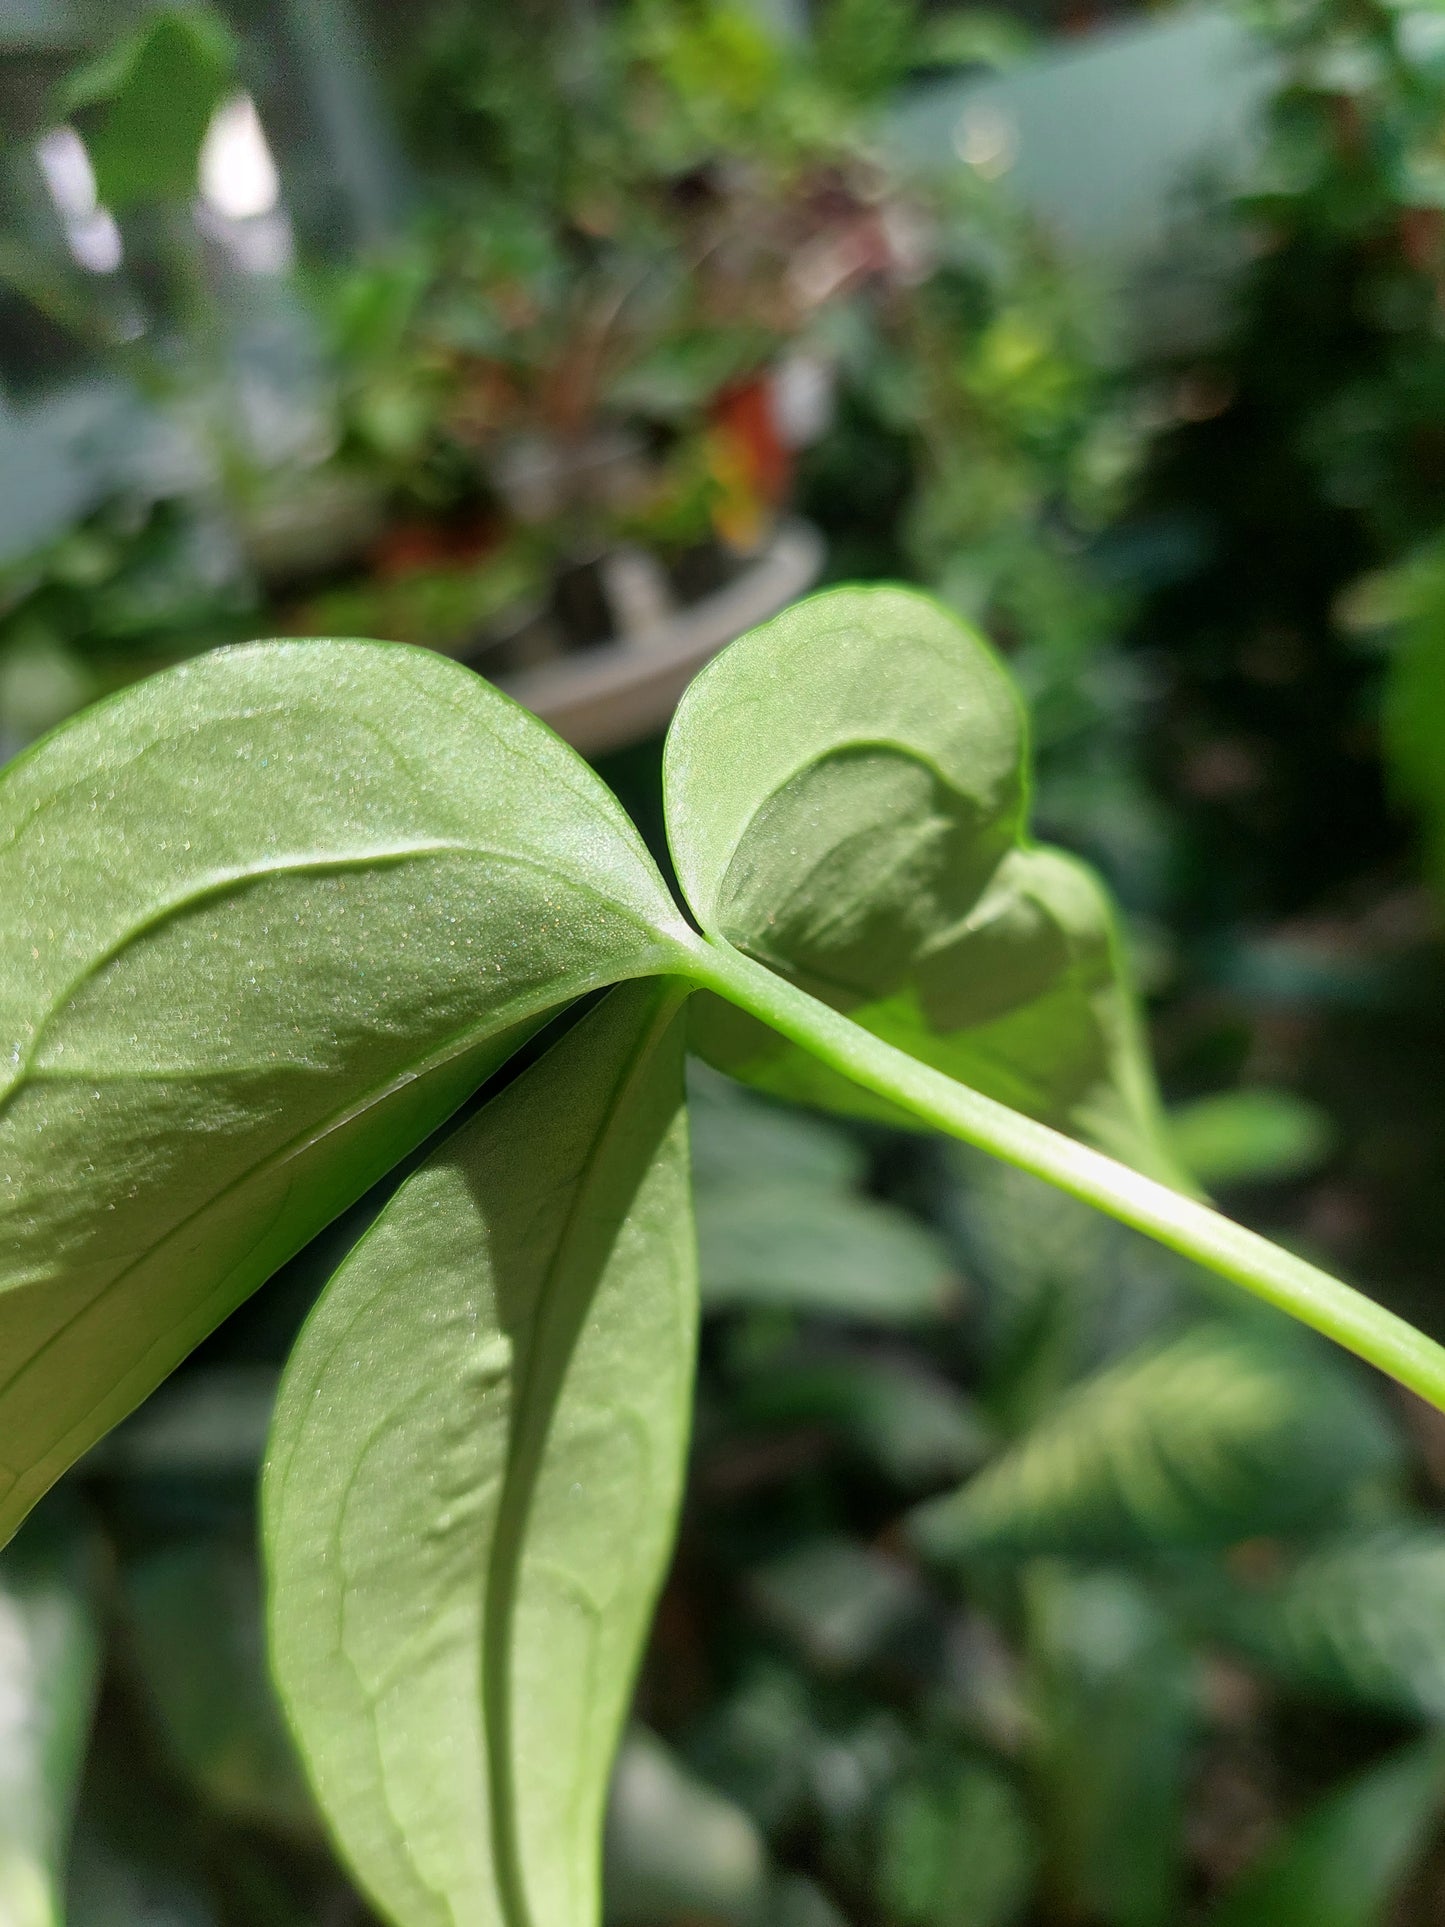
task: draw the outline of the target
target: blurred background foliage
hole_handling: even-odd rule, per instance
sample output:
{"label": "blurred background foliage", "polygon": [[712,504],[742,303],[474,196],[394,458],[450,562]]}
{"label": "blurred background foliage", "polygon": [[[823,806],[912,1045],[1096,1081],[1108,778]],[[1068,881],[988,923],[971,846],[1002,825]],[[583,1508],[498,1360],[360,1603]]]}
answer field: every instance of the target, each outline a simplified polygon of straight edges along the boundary
{"label": "blurred background foliage", "polygon": [[[12,753],[82,702],[194,650],[255,633],[372,633],[432,644],[502,676],[592,659],[609,639],[736,584],[798,516],[822,532],[827,579],[894,575],[927,584],[1005,649],[1034,715],[1039,829],[1100,865],[1124,904],[1182,1162],[1230,1208],[1441,1332],[1445,804],[1445,29],[1437,7],[1370,0],[1281,0],[1216,19],[1248,76],[1234,148],[1156,197],[1164,214],[1126,271],[1079,244],[1032,191],[1029,102],[1085,101],[1064,132],[1064,172],[1101,175],[1098,147],[1072,150],[1106,64],[1177,30],[1167,14],[1098,54],[1053,45],[1082,15],[823,0],[810,10],[705,0],[530,1],[359,12],[298,5],[140,9],[21,57],[0,96],[0,472],[19,474],[0,571],[0,742]],[[607,1916],[619,1927],[1424,1927],[1445,1910],[1445,1438],[1436,1417],[1150,1246],[1019,1175],[933,1141],[789,1112],[699,1073],[692,1105],[705,1316],[693,1465],[680,1542],[618,1769],[608,1835]],[[265,1677],[253,1492],[278,1366],[320,1283],[380,1199],[319,1239],[88,1460],[0,1560],[0,1917],[8,1927],[361,1927],[370,1917],[330,1855]],[[59,444],[22,439],[77,409],[78,486],[22,541]],[[326,44],[325,84],[369,46],[360,93],[297,92],[303,15]],[[604,761],[646,832],[656,827],[656,743]],[[1160,110],[1131,79],[1109,139]]]}

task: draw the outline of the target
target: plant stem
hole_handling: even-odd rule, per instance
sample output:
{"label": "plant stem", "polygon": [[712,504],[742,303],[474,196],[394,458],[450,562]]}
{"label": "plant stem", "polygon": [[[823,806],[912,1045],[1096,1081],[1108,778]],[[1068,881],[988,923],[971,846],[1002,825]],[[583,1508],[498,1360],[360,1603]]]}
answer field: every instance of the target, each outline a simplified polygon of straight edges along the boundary
{"label": "plant stem", "polygon": [[1396,1379],[1441,1411],[1445,1411],[1445,1349],[1393,1313],[1320,1269],[1202,1204],[946,1076],[869,1033],[852,1020],[722,942],[699,938],[694,948],[693,980],[747,1010],[831,1068],[938,1129],[1025,1170],[1147,1235],[1301,1321]]}

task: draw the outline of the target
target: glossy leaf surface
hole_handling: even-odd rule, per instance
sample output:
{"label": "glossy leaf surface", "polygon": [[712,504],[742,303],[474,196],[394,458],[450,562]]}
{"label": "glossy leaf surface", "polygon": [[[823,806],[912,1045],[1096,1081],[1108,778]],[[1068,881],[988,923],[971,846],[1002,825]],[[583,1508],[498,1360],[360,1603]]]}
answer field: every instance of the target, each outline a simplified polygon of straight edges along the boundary
{"label": "glossy leaf surface", "polygon": [[0,775],[0,1498],[0,1540],[68,1463],[143,1397],[223,1316],[452,1110],[549,1010],[598,985],[666,966],[676,914],[628,819],[584,765],[540,724],[470,673],[423,650],[340,642],[255,645],[198,659],[85,712]]}
{"label": "glossy leaf surface", "polygon": [[59,1927],[64,1918],[64,1877],[72,1805],[85,1754],[100,1659],[100,1638],[93,1596],[97,1574],[84,1537],[55,1529],[49,1520],[37,1520],[25,1537],[0,1559],[0,1918],[7,1927]]}
{"label": "glossy leaf surface", "polygon": [[669,1545],[683,1470],[693,1363],[696,1290],[682,1096],[682,1030],[671,985],[620,988],[437,1152],[402,1189],[331,1282],[299,1341],[284,1377],[264,1486],[274,1664],[318,1793],[354,1869],[385,1914],[406,1927],[583,1927],[595,1918],[598,1847],[609,1766]]}
{"label": "glossy leaf surface", "polygon": [[[684,697],[667,740],[666,783],[670,844],[687,897],[702,926],[948,1075],[1171,1181],[1175,1176],[1106,898],[1090,872],[1064,853],[1028,845],[1025,722],[1011,681],[985,642],[937,604],[906,589],[837,589],[804,602],[741,639],[703,671]],[[704,1056],[762,1088],[812,1103],[877,1115],[880,1104],[747,1016],[709,998],[700,1002],[694,1032]]]}
{"label": "glossy leaf surface", "polygon": [[956,1494],[919,1506],[911,1516],[913,1536],[928,1553],[944,1559],[982,1552],[1124,1553],[1158,1548],[1217,1545],[1318,1521],[1338,1507],[1352,1482],[1391,1469],[1397,1456],[1391,1435],[1362,1388],[1330,1360],[1244,1327],[1216,1320],[1135,1354],[1064,1395],[1033,1428]]}

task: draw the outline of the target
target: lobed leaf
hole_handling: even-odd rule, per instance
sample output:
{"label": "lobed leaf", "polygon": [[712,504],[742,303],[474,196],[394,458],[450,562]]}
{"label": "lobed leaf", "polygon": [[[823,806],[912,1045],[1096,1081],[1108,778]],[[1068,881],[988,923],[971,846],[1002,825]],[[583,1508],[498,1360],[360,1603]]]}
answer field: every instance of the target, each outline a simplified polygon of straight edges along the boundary
{"label": "lobed leaf", "polygon": [[925,1503],[910,1515],[911,1532],[927,1553],[946,1560],[981,1553],[1120,1554],[1166,1548],[1215,1546],[1317,1522],[1337,1508],[1351,1484],[1393,1468],[1399,1452],[1381,1414],[1354,1378],[1328,1357],[1247,1325],[1215,1320],[1137,1353],[1072,1389],[1025,1435],[956,1494]]}
{"label": "lobed leaf", "polygon": [[669,1546],[684,1465],[697,1307],[676,986],[620,988],[460,1131],[405,1184],[332,1280],[299,1340],[283,1379],[263,1489],[274,1667],[322,1805],[363,1886],[401,1927],[579,1927],[596,1919],[599,1840],[609,1767]]}
{"label": "lobed leaf", "polygon": [[0,779],[0,1541],[68,1464],[149,1392],[216,1323],[435,1126],[555,1008],[600,985],[667,967],[685,930],[635,832],[614,799],[564,744],[481,679],[429,652],[378,643],[265,643],[199,658],[84,713],[7,768]]}
{"label": "lobed leaf", "polygon": [[[1091,873],[1068,855],[1028,843],[1025,720],[1010,678],[982,639],[929,598],[900,588],[834,590],[804,601],[736,642],[701,673],[684,696],[666,741],[665,778],[670,845],[687,898],[703,928],[789,978],[902,1050],[1017,1109],[1067,1130],[1169,1182],[1181,1182],[1165,1133],[1107,900]],[[761,1088],[811,1104],[906,1121],[745,1014],[709,997],[699,1000],[693,1034],[704,1057]]]}

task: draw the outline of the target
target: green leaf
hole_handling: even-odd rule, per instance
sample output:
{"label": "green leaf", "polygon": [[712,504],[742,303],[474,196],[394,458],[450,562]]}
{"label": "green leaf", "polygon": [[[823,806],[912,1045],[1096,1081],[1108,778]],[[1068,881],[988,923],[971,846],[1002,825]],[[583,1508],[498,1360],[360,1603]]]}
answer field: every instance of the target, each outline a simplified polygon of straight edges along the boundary
{"label": "green leaf", "polygon": [[830,1194],[810,1186],[782,1182],[769,1185],[721,1185],[698,1191],[696,1205],[703,1301],[709,1312],[745,1306],[766,1306],[888,1325],[914,1324],[943,1316],[957,1301],[957,1283],[946,1251],[934,1234],[896,1207],[862,1197]]}
{"label": "green leaf", "polygon": [[385,1914],[403,1927],[576,1926],[596,1919],[598,1851],[609,1767],[670,1539],[682,1479],[693,1364],[696,1301],[676,987],[654,984],[619,989],[436,1153],[400,1191],[335,1276],[299,1340],[283,1380],[264,1486],[273,1662],[321,1803],[360,1880]]}
{"label": "green leaf", "polygon": [[1212,1321],[1139,1352],[1072,1389],[1022,1438],[957,1493],[919,1506],[909,1517],[914,1540],[932,1556],[950,1560],[978,1553],[1122,1554],[1162,1548],[1213,1546],[1314,1523],[1338,1509],[1352,1484],[1395,1468],[1399,1451],[1380,1411],[1361,1383],[1329,1355],[1249,1325]]}
{"label": "green leaf", "polygon": [[[1026,842],[1025,722],[1011,680],[984,641],[929,598],[899,588],[834,590],[807,600],[736,642],[701,673],[684,697],[668,736],[665,765],[669,835],[680,879],[701,925],[912,1055],[1015,1108],[1084,1137],[1143,1169],[1177,1183],[1106,897],[1091,873],[1070,857]],[[816,1105],[901,1119],[743,1013],[707,997],[695,1013],[695,1038],[703,1056],[759,1087]]]}
{"label": "green leaf", "polygon": [[1218,1093],[1176,1108],[1167,1116],[1170,1136],[1176,1156],[1201,1183],[1209,1187],[1286,1180],[1309,1174],[1325,1160],[1332,1147],[1333,1133],[1329,1118],[1316,1106],[1285,1090],[1257,1088]]}
{"label": "green leaf", "polygon": [[94,1550],[84,1535],[41,1517],[0,1562],[0,1918],[7,1927],[61,1927],[66,1855],[75,1791],[85,1757],[100,1661]]}
{"label": "green leaf", "polygon": [[1110,1927],[1175,1927],[1183,1914],[1183,1828],[1187,1771],[1201,1720],[1195,1662],[1170,1622],[1135,1581],[1120,1572],[1072,1573],[1040,1560],[1026,1577],[1029,1663],[1032,1689],[1031,1760],[1047,1838],[1051,1892],[1068,1899],[1067,1916],[1110,1923]]}
{"label": "green leaf", "polygon": [[975,1290],[972,1306],[988,1398],[1003,1420],[1015,1431],[1050,1409],[1067,1385],[1180,1324],[1210,1282],[1180,1258],[1040,1179],[966,1147],[951,1144],[944,1155],[957,1183],[945,1196],[946,1219],[965,1253]]}
{"label": "green leaf", "polygon": [[606,1823],[606,1891],[608,1919],[632,1927],[671,1927],[680,1918],[759,1927],[768,1898],[769,1860],[759,1829],[745,1812],[690,1772],[652,1732],[634,1727],[621,1748],[613,1778]]}
{"label": "green leaf", "polygon": [[91,110],[95,117],[85,130],[99,201],[116,212],[163,199],[189,201],[196,191],[199,156],[213,113],[234,83],[237,51],[233,35],[219,16],[202,6],[156,8],[123,43],[73,77],[64,91],[65,112]]}
{"label": "green leaf", "polygon": [[1398,1888],[1424,1851],[1445,1797],[1445,1742],[1436,1734],[1360,1774],[1324,1797],[1253,1867],[1246,1872],[1210,1917],[1210,1927],[1383,1927]]}
{"label": "green leaf", "polygon": [[829,1673],[856,1669],[889,1649],[906,1648],[926,1618],[923,1594],[915,1572],[882,1553],[843,1537],[807,1540],[747,1574],[747,1590],[755,1610],[819,1670]]}
{"label": "green leaf", "polygon": [[474,675],[428,652],[379,643],[265,643],[202,657],[85,712],[0,774],[0,1103],[0,1540],[69,1463],[132,1407],[243,1298],[450,1113],[552,1010],[594,986],[668,967],[683,926],[636,834],[611,795],[552,733]]}
{"label": "green leaf", "polygon": [[810,1116],[782,1104],[760,1101],[731,1081],[692,1061],[688,1071],[688,1094],[694,1180],[700,1190],[716,1185],[785,1181],[834,1193],[850,1191],[863,1182],[867,1163],[866,1153],[853,1135],[826,1119]]}
{"label": "green leaf", "polygon": [[1407,1716],[1445,1719],[1445,1532],[1421,1522],[1347,1534],[1316,1548],[1280,1577],[1252,1589],[1236,1584],[1220,1587],[1214,1597],[1197,1603],[1195,1615],[1204,1630],[1233,1644],[1281,1682],[1302,1691]]}
{"label": "green leaf", "polygon": [[123,1573],[129,1644],[142,1697],[149,1706],[173,1764],[195,1783],[212,1810],[302,1838],[316,1836],[317,1818],[266,1670],[259,1565],[250,1549],[200,1536],[140,1558]]}
{"label": "green leaf", "polygon": [[824,1425],[841,1437],[863,1461],[900,1485],[925,1485],[972,1470],[989,1453],[990,1428],[960,1391],[910,1357],[888,1357],[871,1344],[866,1351],[808,1348],[769,1358],[729,1388],[728,1409],[733,1421],[744,1426]]}
{"label": "green leaf", "polygon": [[882,1817],[879,1875],[881,1894],[890,1916],[906,1927],[1006,1927],[1024,1915],[1039,1854],[1022,1796],[1007,1777],[981,1761],[961,1760],[932,1775],[903,1781],[891,1794]]}

